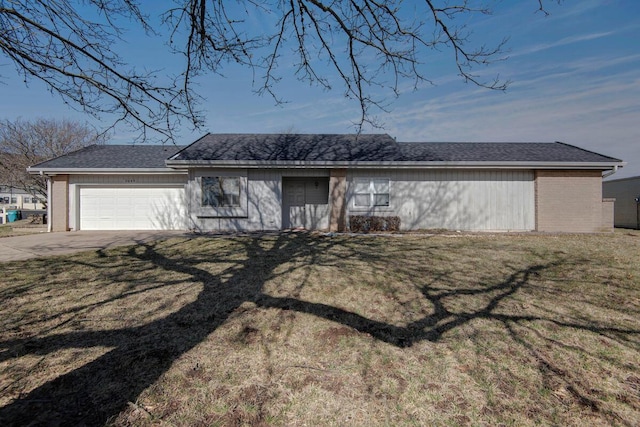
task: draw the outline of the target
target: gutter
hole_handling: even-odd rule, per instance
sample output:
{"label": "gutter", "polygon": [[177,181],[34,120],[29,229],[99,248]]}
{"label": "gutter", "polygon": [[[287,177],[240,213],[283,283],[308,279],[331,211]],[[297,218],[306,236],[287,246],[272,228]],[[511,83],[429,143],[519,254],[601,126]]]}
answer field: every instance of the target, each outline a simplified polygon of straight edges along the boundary
{"label": "gutter", "polygon": [[342,161],[338,162],[320,161],[255,161],[221,160],[166,160],[167,167],[182,168],[229,167],[258,168],[352,168],[357,169],[361,168],[406,169],[440,169],[444,168],[463,169],[494,169],[498,168],[517,169],[583,169],[604,170],[615,169],[624,166],[627,162],[525,162],[515,161],[493,162],[471,161],[436,161],[414,162],[382,161],[366,161],[352,162]]}
{"label": "gutter", "polygon": [[[603,179],[608,177],[614,174],[618,171],[618,165],[615,165],[613,169],[607,172],[603,173],[602,179],[603,177]],[[625,165],[627,164],[625,163],[624,163]],[[624,165],[619,165],[622,166]]]}
{"label": "gutter", "polygon": [[27,168],[27,172],[31,174],[37,174],[51,176],[63,174],[67,174],[71,175],[78,174],[147,174],[187,174],[187,170],[180,170],[173,168],[76,168],[72,169],[64,168],[44,168],[40,169],[36,168]]}
{"label": "gutter", "polygon": [[27,168],[27,173],[51,176],[63,174],[73,175],[82,174],[152,174],[187,175],[190,168],[219,168],[223,167],[238,168],[268,168],[299,169],[308,168],[397,169],[530,169],[573,169],[610,170],[606,177],[616,172],[619,167],[625,166],[627,162],[524,162],[514,161],[494,162],[472,161],[435,161],[413,162],[389,161],[362,161],[354,162],[342,161],[338,162],[324,161],[254,161],[232,160],[166,160],[166,168],[38,168]]}

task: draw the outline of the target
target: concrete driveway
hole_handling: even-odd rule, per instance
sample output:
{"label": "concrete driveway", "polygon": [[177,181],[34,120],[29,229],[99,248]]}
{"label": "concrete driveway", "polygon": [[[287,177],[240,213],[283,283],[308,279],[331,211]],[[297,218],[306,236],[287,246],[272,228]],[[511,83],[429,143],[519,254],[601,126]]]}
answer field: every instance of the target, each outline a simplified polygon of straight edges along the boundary
{"label": "concrete driveway", "polygon": [[135,244],[174,237],[191,235],[183,231],[77,231],[75,232],[65,232],[39,233],[0,238],[0,262],[23,260],[40,257],[73,253],[82,251],[104,249]]}

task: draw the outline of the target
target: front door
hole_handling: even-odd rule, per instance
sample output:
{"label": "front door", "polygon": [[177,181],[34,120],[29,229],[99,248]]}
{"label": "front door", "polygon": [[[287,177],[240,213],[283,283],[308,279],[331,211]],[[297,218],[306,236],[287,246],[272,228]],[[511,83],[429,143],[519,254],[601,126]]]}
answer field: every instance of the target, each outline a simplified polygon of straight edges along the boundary
{"label": "front door", "polygon": [[284,228],[305,228],[305,181],[289,180],[284,180],[283,183],[284,204],[283,209],[283,224]]}

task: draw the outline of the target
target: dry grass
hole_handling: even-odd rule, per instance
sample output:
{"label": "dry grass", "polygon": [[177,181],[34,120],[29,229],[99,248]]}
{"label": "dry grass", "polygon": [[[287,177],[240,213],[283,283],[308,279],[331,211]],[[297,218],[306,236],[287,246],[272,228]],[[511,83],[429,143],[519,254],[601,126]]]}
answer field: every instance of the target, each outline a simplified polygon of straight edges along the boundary
{"label": "dry grass", "polygon": [[47,230],[46,225],[36,225],[32,224],[30,220],[26,219],[6,224],[0,224],[0,238],[5,237],[9,237],[41,232],[45,232]]}
{"label": "dry grass", "polygon": [[107,251],[4,264],[0,298],[0,424],[123,425],[518,425],[637,425],[640,418],[640,232],[622,231],[612,235],[584,236],[496,235],[351,237],[296,234],[255,237],[194,237]]}
{"label": "dry grass", "polygon": [[14,235],[13,226],[9,224],[0,224],[0,237],[5,237],[9,236]]}

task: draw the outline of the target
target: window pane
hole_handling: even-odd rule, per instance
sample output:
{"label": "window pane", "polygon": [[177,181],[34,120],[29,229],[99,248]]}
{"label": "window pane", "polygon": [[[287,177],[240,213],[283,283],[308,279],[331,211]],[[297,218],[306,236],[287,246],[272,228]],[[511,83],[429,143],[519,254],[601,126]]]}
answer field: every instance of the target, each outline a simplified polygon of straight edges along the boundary
{"label": "window pane", "polygon": [[379,194],[374,194],[374,206],[389,206],[389,194],[387,193],[383,193]]}
{"label": "window pane", "polygon": [[218,179],[214,177],[203,177],[201,182],[202,190],[202,206],[212,206],[216,207],[219,206],[219,199],[218,197],[221,193],[219,185]]}
{"label": "window pane", "polygon": [[227,194],[232,194],[239,195],[239,178],[219,178],[219,179],[222,183],[222,188],[224,193]]}
{"label": "window pane", "polygon": [[366,181],[361,180],[357,180],[356,179],[354,192],[357,193],[368,193],[369,191],[370,183],[367,179]]}
{"label": "window pane", "polygon": [[389,180],[387,179],[374,179],[373,182],[374,192],[377,193],[389,193]]}
{"label": "window pane", "polygon": [[355,194],[355,206],[367,206],[367,208],[370,204],[370,195],[368,194]]}
{"label": "window pane", "polygon": [[240,178],[236,177],[202,177],[201,181],[202,195],[202,205],[205,206],[219,207],[228,206],[240,206]]}
{"label": "window pane", "polygon": [[225,194],[224,197],[225,206],[239,206],[239,195],[237,194]]}

